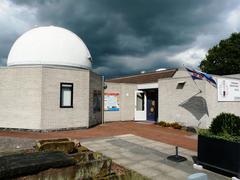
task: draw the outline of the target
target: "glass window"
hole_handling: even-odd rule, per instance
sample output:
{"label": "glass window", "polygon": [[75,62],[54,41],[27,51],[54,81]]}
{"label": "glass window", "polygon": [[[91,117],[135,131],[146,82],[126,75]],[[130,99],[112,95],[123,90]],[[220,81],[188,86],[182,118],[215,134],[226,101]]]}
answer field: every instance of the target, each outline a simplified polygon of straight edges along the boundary
{"label": "glass window", "polygon": [[138,92],[137,95],[136,110],[139,111],[144,111],[144,102],[145,104],[144,99],[144,94],[145,93],[141,92],[142,93]]}
{"label": "glass window", "polygon": [[72,108],[73,106],[73,83],[60,83],[60,107],[63,108]]}

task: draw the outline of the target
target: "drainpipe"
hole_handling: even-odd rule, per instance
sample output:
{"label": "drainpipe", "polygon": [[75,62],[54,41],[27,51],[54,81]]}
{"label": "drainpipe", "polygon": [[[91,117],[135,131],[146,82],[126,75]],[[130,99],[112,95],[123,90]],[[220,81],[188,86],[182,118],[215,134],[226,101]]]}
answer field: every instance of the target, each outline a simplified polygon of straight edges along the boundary
{"label": "drainpipe", "polygon": [[104,93],[105,87],[104,89],[105,85],[105,81],[104,83],[105,79],[104,81],[104,76],[102,76],[102,124],[104,124]]}

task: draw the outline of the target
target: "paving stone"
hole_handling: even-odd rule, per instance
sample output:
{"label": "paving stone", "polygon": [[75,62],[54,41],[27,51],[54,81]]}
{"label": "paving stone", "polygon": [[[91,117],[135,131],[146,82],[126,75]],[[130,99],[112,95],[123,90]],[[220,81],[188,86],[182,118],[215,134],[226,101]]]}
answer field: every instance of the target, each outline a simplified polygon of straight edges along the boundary
{"label": "paving stone", "polygon": [[144,157],[146,157],[145,160],[154,161],[158,162],[159,164],[161,160],[162,160],[164,159],[160,156],[158,156],[151,154],[149,154]]}
{"label": "paving stone", "polygon": [[136,136],[132,134],[125,134],[121,135],[115,136],[113,137],[117,138],[115,137],[120,138],[131,138],[131,137],[135,138]]}
{"label": "paving stone", "polygon": [[190,156],[196,156],[197,154],[198,153],[190,150],[180,148],[179,150],[179,154],[180,153]]}
{"label": "paving stone", "polygon": [[109,157],[113,159],[122,158],[121,154],[116,153],[108,150],[109,151],[103,151],[100,153],[104,154],[104,155]]}
{"label": "paving stone", "polygon": [[148,160],[143,160],[145,161],[140,161],[139,164],[141,164],[145,165],[149,167],[154,167],[159,166],[159,162],[158,161]]}
{"label": "paving stone", "polygon": [[129,159],[134,161],[138,161],[146,159],[146,157],[138,154],[136,154],[129,152],[124,152],[126,153],[121,153],[121,155]]}
{"label": "paving stone", "polygon": [[159,171],[156,170],[151,168],[145,168],[137,170],[142,173],[141,174],[151,178],[152,177],[159,175]]}
{"label": "paving stone", "polygon": [[160,149],[165,148],[169,148],[170,149],[175,147],[172,145],[167,144],[159,142],[155,142],[156,144],[155,148],[159,148]]}
{"label": "paving stone", "polygon": [[119,147],[118,146],[114,146],[110,144],[111,145],[106,144],[108,145],[104,145],[106,150],[117,151],[119,150]]}
{"label": "paving stone", "polygon": [[158,171],[165,172],[166,174],[172,172],[176,170],[174,167],[169,166],[165,164],[159,163],[159,165],[154,167],[154,169]]}
{"label": "paving stone", "polygon": [[136,164],[132,164],[128,166],[130,169],[138,171],[136,170],[140,170],[146,168],[151,168],[148,166],[143,164],[137,163]]}
{"label": "paving stone", "polygon": [[136,163],[132,161],[127,159],[119,158],[121,159],[115,159],[114,162],[118,163],[118,164],[126,166],[131,164],[135,164]]}
{"label": "paving stone", "polygon": [[164,175],[161,173],[159,174],[150,178],[153,180],[176,180],[176,178],[170,177],[168,175]]}
{"label": "paving stone", "polygon": [[[152,148],[157,147],[158,144],[155,142],[153,143],[148,143],[144,145],[147,147],[148,147]],[[160,148],[159,145],[158,147]]]}
{"label": "paving stone", "polygon": [[183,171],[182,171],[175,169],[176,170],[172,171],[169,173],[168,174],[169,177],[172,177],[176,179],[182,180],[186,180],[187,178],[190,174]]}

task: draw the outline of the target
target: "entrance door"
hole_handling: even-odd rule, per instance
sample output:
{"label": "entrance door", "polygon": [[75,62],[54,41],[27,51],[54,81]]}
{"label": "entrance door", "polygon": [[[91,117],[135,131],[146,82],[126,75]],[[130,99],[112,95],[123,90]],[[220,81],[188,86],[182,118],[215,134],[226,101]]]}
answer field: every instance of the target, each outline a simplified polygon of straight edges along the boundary
{"label": "entrance door", "polygon": [[142,91],[135,91],[135,120],[146,120],[146,93]]}
{"label": "entrance door", "polygon": [[158,111],[158,91],[154,89],[150,90],[148,90],[147,93],[147,120],[153,121],[157,121]]}

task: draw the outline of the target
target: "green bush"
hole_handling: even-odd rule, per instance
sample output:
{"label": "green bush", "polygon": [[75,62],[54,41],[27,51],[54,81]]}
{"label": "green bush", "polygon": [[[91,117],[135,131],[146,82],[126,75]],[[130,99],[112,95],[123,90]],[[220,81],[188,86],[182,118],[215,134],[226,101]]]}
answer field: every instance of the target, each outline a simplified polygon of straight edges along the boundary
{"label": "green bush", "polygon": [[209,129],[203,129],[199,130],[198,134],[205,136],[219,139],[223,139],[229,141],[236,142],[240,142],[240,117],[230,113],[221,113],[220,115],[216,116],[213,120]]}
{"label": "green bush", "polygon": [[182,127],[179,123],[175,122],[173,123],[171,123],[171,127],[173,127],[175,129],[181,129]]}
{"label": "green bush", "polygon": [[161,121],[157,124],[163,127],[173,127],[175,129],[180,129],[183,127],[178,123],[176,122],[172,123],[168,123],[164,121]]}
{"label": "green bush", "polygon": [[240,143],[240,136],[231,136],[228,134],[226,134],[216,135],[211,132],[207,129],[200,129],[198,132],[198,134],[204,136],[217,139],[222,139],[227,141],[236,142]]}
{"label": "green bush", "polygon": [[166,127],[166,122],[162,121],[161,121],[157,124],[163,127]]}
{"label": "green bush", "polygon": [[157,124],[160,125],[162,127],[170,127],[171,124],[164,121],[161,121]]}
{"label": "green bush", "polygon": [[223,134],[233,136],[240,136],[240,117],[230,113],[221,113],[221,114],[215,117],[212,122],[210,128],[210,132],[211,132],[216,135],[221,135]]}

